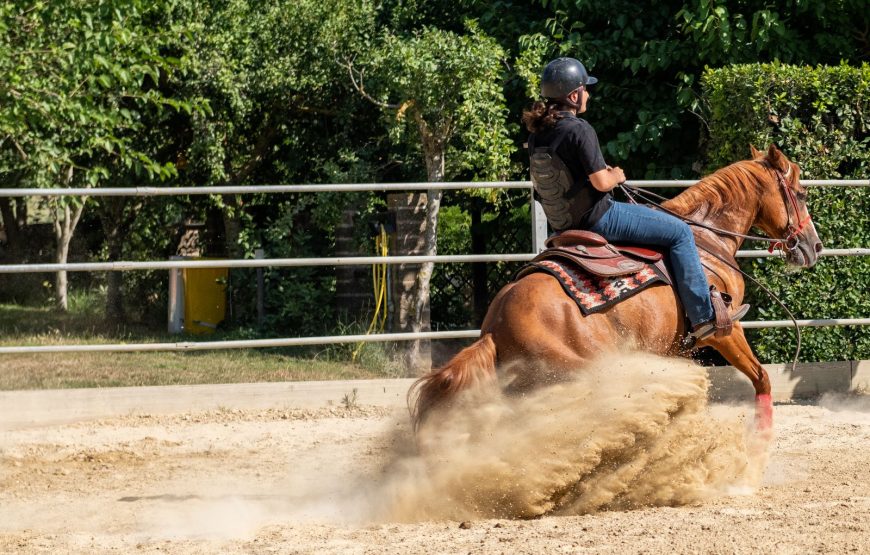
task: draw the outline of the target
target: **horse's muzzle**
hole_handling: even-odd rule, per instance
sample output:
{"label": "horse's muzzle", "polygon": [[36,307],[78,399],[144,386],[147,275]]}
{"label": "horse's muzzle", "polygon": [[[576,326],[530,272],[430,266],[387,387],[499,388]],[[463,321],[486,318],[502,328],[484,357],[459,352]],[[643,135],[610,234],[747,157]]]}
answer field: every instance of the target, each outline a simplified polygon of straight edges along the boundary
{"label": "horse's muzzle", "polygon": [[802,236],[795,246],[787,250],[786,260],[791,265],[804,268],[809,268],[813,266],[817,263],[819,256],[823,249],[823,246],[814,229],[806,236]]}

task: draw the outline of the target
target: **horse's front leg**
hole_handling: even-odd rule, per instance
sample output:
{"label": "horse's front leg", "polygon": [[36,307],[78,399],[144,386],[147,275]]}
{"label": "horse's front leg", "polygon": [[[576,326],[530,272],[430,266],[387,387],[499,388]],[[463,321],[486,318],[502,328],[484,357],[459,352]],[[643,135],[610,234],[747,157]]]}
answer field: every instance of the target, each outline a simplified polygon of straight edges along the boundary
{"label": "horse's front leg", "polygon": [[763,432],[769,432],[772,427],[772,404],[770,379],[768,374],[754,354],[745,337],[744,332],[739,323],[735,323],[731,335],[720,338],[712,337],[702,343],[702,345],[714,348],[731,364],[749,378],[756,392],[755,416],[756,430]]}

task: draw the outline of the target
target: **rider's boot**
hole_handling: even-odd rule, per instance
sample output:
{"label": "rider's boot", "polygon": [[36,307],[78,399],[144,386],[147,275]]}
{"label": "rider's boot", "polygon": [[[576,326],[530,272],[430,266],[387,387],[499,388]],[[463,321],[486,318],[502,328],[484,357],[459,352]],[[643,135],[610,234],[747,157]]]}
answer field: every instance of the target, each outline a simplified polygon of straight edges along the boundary
{"label": "rider's boot", "polygon": [[733,322],[739,321],[748,311],[751,306],[745,303],[731,312],[731,295],[718,291],[714,286],[710,286],[710,293],[714,314],[714,319],[694,326],[691,332],[683,339],[682,346],[684,350],[689,350],[700,341],[712,336],[723,337],[730,335],[733,328]]}

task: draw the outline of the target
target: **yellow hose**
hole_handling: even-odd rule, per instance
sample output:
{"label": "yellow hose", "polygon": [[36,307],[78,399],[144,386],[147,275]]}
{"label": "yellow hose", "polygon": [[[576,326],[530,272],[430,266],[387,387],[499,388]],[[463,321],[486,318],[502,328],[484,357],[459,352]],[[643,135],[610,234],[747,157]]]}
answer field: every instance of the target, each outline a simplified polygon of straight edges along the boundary
{"label": "yellow hose", "polygon": [[[374,331],[381,332],[384,330],[387,318],[386,301],[387,264],[375,264],[372,266],[373,284],[373,288],[375,303],[375,307],[372,320],[366,332],[366,336]],[[375,246],[376,254],[382,257],[388,256],[388,236],[382,224],[379,233],[375,239]],[[352,360],[356,362],[363,346],[365,342],[360,342],[357,346],[352,355]]]}

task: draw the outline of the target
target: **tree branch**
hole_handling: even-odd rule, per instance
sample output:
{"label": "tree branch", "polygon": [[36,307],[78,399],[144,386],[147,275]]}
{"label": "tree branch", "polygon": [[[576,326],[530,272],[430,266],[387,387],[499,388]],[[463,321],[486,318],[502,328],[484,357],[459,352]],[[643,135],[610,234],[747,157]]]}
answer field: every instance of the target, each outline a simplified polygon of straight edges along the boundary
{"label": "tree branch", "polygon": [[364,77],[364,72],[360,71],[356,72],[359,78],[359,84],[354,75],[354,69],[351,61],[347,60],[344,64],[337,62],[341,65],[347,68],[353,86],[361,96],[370,102],[382,108],[387,109],[398,110],[401,105],[399,104],[390,104],[378,100],[369,95],[364,89],[363,79]]}
{"label": "tree branch", "polygon": [[51,210],[53,214],[53,225],[56,239],[60,239],[62,235],[62,230],[60,222],[59,204],[59,200],[56,198],[52,198],[50,202],[51,202]]}
{"label": "tree branch", "polygon": [[22,147],[15,139],[11,139],[14,145],[18,151],[20,155],[23,160],[27,160],[29,157]]}
{"label": "tree branch", "polygon": [[85,207],[85,205],[88,200],[89,196],[81,196],[81,204],[77,205],[70,224],[70,230],[74,230],[77,226],[82,215]]}

